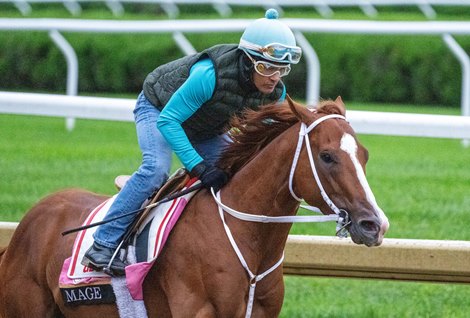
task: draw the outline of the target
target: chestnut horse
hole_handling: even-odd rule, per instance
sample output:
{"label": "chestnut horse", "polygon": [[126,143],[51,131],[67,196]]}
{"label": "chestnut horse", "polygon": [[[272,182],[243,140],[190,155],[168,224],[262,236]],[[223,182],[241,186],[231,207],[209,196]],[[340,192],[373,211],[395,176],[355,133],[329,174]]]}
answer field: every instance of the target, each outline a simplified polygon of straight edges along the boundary
{"label": "chestnut horse", "polygon": [[[233,142],[224,152],[218,164],[232,176],[231,181],[219,192],[222,203],[230,208],[253,216],[282,217],[294,216],[299,207],[299,198],[317,207],[327,215],[343,211],[348,212],[351,222],[345,224],[355,243],[370,246],[380,245],[388,226],[388,220],[378,206],[365,177],[365,165],[368,158],[367,150],[357,141],[354,131],[345,119],[345,108],[340,98],[320,103],[315,112],[289,99],[282,105],[267,106],[257,111],[250,111],[234,122]],[[210,191],[201,190],[192,198],[173,230],[164,249],[144,281],[144,300],[149,317],[245,317],[276,317],[280,314],[284,293],[282,266],[273,266],[281,263],[284,249],[292,221],[281,223],[248,222],[221,211]],[[64,306],[58,286],[59,273],[65,258],[70,257],[74,236],[61,237],[61,232],[80,225],[91,210],[107,198],[82,190],[72,189],[52,194],[33,207],[20,223],[1,259],[0,268],[0,311],[2,317],[119,317],[116,306],[111,304],[71,307]]]}

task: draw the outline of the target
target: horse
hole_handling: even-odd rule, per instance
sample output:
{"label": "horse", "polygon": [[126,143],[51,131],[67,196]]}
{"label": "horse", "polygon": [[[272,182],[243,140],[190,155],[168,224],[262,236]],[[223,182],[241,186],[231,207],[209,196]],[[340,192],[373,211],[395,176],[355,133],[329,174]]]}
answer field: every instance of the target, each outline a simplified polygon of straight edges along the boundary
{"label": "horse", "polygon": [[[164,249],[146,277],[143,286],[145,306],[149,317],[277,317],[281,310],[284,294],[282,259],[292,220],[279,223],[249,222],[225,211],[242,211],[245,216],[274,218],[295,217],[301,200],[321,210],[325,217],[334,216],[338,211],[346,213],[349,221],[343,224],[355,243],[370,246],[379,246],[389,225],[387,218],[376,202],[365,176],[365,167],[369,153],[359,142],[352,128],[345,119],[345,107],[340,97],[335,100],[322,101],[314,110],[288,98],[283,104],[264,106],[255,111],[247,111],[232,121],[231,137],[233,142],[224,150],[218,164],[232,177],[216,196],[205,188],[193,196],[172,231]],[[4,318],[21,317],[118,317],[118,311],[115,304],[68,307],[64,305],[58,286],[59,275],[63,262],[71,253],[74,236],[61,237],[61,232],[80,225],[92,210],[108,197],[80,189],[66,189],[49,195],[31,208],[19,224],[0,260],[0,316]]]}

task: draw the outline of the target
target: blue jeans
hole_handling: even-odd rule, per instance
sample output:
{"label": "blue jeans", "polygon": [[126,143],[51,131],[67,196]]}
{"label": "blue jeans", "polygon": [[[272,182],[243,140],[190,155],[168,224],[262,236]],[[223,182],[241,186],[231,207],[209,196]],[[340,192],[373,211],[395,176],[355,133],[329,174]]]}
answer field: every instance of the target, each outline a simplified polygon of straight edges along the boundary
{"label": "blue jeans", "polygon": [[[157,189],[165,182],[169,175],[172,158],[172,151],[170,146],[157,128],[157,121],[161,112],[149,102],[142,92],[138,97],[134,113],[138,141],[142,154],[142,162],[140,167],[131,177],[123,188],[118,194],[104,219],[115,217],[131,211],[139,209],[145,200]],[[123,236],[126,230],[134,220],[135,214],[101,225],[94,234],[94,239],[97,243],[110,248],[116,248]],[[205,161],[210,164],[214,164],[220,156],[221,151],[227,144],[228,140],[226,135],[221,135],[216,137],[193,145],[194,148]]]}

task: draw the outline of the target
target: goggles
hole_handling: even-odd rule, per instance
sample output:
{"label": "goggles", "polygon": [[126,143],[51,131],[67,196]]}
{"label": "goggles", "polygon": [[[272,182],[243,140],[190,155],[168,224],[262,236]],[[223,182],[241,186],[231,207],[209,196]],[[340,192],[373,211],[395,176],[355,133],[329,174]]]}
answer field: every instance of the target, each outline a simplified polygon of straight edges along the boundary
{"label": "goggles", "polygon": [[273,61],[286,62],[297,64],[300,60],[302,53],[301,48],[296,46],[288,46],[278,43],[272,43],[262,47],[260,46],[241,39],[239,45],[239,47],[248,49],[253,50],[258,52],[268,59]]}
{"label": "goggles", "polygon": [[288,64],[284,66],[277,65],[264,61],[257,61],[250,56],[250,54],[245,51],[245,53],[252,62],[254,66],[255,71],[260,75],[266,77],[270,77],[278,73],[280,77],[283,77],[289,74],[291,69],[290,65]]}

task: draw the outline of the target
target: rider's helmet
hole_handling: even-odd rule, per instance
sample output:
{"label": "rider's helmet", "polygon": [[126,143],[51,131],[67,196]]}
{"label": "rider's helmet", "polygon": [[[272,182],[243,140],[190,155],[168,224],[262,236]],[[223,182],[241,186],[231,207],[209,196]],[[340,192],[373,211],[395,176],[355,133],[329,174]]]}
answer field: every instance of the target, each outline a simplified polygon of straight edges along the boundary
{"label": "rider's helmet", "polygon": [[261,59],[278,64],[297,64],[301,56],[301,48],[296,45],[295,37],[290,28],[278,19],[279,15],[275,9],[270,9],[266,11],[265,18],[258,19],[249,25],[245,30],[239,42],[239,48],[257,60]]}

